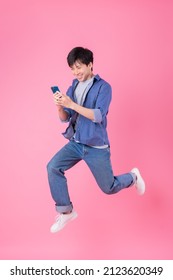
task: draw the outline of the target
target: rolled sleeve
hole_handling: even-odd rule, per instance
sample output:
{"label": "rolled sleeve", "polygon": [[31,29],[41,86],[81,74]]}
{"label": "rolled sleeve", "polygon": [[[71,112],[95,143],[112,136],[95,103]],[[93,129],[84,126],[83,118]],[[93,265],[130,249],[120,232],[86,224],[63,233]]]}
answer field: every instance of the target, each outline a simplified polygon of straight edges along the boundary
{"label": "rolled sleeve", "polygon": [[96,103],[96,109],[99,109],[100,112],[102,117],[102,121],[105,118],[108,112],[110,103],[111,102],[112,94],[112,90],[109,84],[107,83],[105,83],[100,89]]}
{"label": "rolled sleeve", "polygon": [[100,109],[93,109],[94,114],[94,118],[93,122],[97,123],[101,123],[102,119],[102,115]]}

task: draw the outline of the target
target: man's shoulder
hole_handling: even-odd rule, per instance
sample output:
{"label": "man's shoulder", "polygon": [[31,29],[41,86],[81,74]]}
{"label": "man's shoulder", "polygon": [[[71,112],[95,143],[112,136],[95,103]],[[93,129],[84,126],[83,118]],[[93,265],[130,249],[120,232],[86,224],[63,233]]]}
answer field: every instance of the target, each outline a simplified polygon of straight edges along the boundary
{"label": "man's shoulder", "polygon": [[106,86],[111,88],[111,85],[108,83],[110,82],[108,82],[102,78],[97,74],[98,75],[94,75],[96,76],[94,77],[96,82],[101,85]]}

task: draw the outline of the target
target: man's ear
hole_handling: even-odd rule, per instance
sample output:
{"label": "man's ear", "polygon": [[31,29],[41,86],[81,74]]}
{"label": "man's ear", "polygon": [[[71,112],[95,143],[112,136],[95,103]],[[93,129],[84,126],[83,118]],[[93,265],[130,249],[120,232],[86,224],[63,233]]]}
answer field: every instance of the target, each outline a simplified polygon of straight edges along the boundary
{"label": "man's ear", "polygon": [[88,66],[91,70],[92,72],[93,68],[93,63],[91,61],[88,65]]}

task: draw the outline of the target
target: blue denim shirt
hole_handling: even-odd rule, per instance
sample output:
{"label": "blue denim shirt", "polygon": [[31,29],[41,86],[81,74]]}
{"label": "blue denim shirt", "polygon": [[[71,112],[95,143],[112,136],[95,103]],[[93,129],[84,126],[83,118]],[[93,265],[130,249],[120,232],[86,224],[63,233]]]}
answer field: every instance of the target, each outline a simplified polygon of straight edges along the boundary
{"label": "blue denim shirt", "polygon": [[[89,89],[86,96],[84,101],[83,106],[87,108],[93,109],[95,118],[95,120],[93,121],[81,115],[78,115],[74,110],[67,108],[63,109],[68,113],[68,117],[69,125],[66,130],[63,134],[65,138],[71,140],[75,134],[75,140],[83,144],[91,146],[97,146],[110,145],[106,128],[107,128],[107,116],[112,96],[112,90],[110,85],[97,74],[94,78],[92,86]],[[75,102],[74,92],[76,87],[78,83],[78,79],[74,79],[72,84],[67,91],[67,95]],[[78,116],[78,120],[76,126],[75,125],[75,121]],[[74,125],[75,127],[75,132],[74,131]]]}

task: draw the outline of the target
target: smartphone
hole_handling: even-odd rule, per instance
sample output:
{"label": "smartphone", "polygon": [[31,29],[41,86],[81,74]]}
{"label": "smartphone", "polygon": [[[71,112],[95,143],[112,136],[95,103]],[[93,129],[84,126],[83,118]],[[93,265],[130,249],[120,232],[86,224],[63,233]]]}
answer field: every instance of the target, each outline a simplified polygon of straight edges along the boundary
{"label": "smartphone", "polygon": [[60,92],[59,88],[57,87],[59,86],[52,86],[51,89],[53,93],[56,93],[58,90]]}

